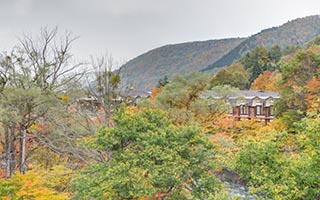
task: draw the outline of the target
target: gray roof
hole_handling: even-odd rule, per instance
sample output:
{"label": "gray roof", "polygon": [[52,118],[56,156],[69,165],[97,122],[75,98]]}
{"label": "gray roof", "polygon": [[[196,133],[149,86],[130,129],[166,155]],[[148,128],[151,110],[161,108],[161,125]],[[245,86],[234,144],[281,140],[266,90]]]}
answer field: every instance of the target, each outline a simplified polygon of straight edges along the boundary
{"label": "gray roof", "polygon": [[205,98],[205,99],[209,98],[218,99],[225,99],[226,102],[232,105],[236,105],[238,101],[244,101],[246,105],[251,106],[255,98],[256,99],[257,98],[262,100],[264,105],[268,99],[278,99],[280,98],[280,94],[277,92],[266,92],[254,90],[242,90],[238,91],[233,94],[227,94],[223,96],[219,96],[215,91],[209,91],[211,90],[203,92],[200,96],[200,98]]}
{"label": "gray roof", "polygon": [[240,93],[244,98],[248,99],[252,99],[256,97],[263,99],[266,99],[271,97],[272,98],[276,98],[274,99],[280,98],[280,94],[277,92],[266,92],[254,90],[240,90]]}
{"label": "gray roof", "polygon": [[240,90],[237,92],[232,93],[234,94],[226,94],[225,96],[221,96],[221,94],[217,94],[215,91],[207,90],[200,95],[200,98],[208,98],[221,99],[219,98],[236,99],[241,98],[248,99],[252,99],[256,97],[263,99],[272,98],[276,98],[274,99],[280,98],[280,94],[277,92],[266,92],[255,90]]}
{"label": "gray roof", "polygon": [[151,92],[142,90],[139,91],[135,90],[127,90],[129,91],[121,92],[120,91],[121,95],[121,96],[125,96],[133,98],[139,98],[137,97],[147,98],[151,97]]}

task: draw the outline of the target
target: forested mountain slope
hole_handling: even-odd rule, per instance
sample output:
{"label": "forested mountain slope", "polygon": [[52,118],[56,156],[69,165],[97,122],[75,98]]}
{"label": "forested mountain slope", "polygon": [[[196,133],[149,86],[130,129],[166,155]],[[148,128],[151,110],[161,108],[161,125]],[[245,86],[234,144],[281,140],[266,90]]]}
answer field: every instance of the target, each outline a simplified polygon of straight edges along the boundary
{"label": "forested mountain slope", "polygon": [[157,85],[158,80],[166,76],[170,77],[175,74],[185,75],[193,71],[199,71],[220,58],[243,41],[243,38],[233,38],[231,39],[213,40],[197,42],[191,42],[178,44],[168,45],[154,49],[135,58],[130,61],[123,66],[122,67],[121,75],[122,79],[122,85],[130,85],[136,88],[143,89],[151,89]]}
{"label": "forested mountain slope", "polygon": [[259,46],[263,46],[269,48],[275,45],[278,45],[282,48],[295,45],[300,46],[311,40],[311,39],[320,34],[320,16],[317,15],[296,19],[288,22],[278,27],[269,28],[249,37],[236,47],[224,56],[210,65],[202,71],[208,71],[217,70],[214,68],[219,68],[223,67],[228,66],[256,47]]}
{"label": "forested mountain slope", "polygon": [[132,86],[137,89],[151,89],[155,87],[160,79],[166,76],[171,77],[177,74],[182,76],[194,71],[201,71],[210,73],[214,73],[222,68],[230,65],[258,46],[263,46],[268,49],[275,45],[279,46],[283,49],[292,46],[301,46],[315,37],[320,34],[320,14],[308,17],[296,19],[288,22],[278,27],[273,27],[262,31],[247,38],[239,38],[216,40],[212,40],[200,42],[192,42],[172,45],[168,45],[154,49],[133,59],[122,66],[121,72],[122,86]]}

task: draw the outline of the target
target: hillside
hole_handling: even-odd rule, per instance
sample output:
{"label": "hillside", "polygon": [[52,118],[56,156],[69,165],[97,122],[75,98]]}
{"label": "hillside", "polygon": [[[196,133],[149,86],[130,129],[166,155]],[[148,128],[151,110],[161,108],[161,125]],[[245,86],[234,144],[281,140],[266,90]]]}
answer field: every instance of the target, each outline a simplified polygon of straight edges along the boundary
{"label": "hillside", "polygon": [[244,55],[258,46],[263,46],[269,48],[274,45],[278,45],[283,48],[290,46],[296,45],[300,46],[311,40],[311,39],[320,34],[320,15],[316,15],[297,19],[288,22],[278,27],[269,28],[249,37],[236,47],[224,56],[210,65],[201,71],[216,71],[216,68],[220,68],[231,64],[235,61],[239,59]]}
{"label": "hillside", "polygon": [[170,77],[175,74],[185,75],[193,71],[199,71],[217,60],[241,43],[245,39],[241,38],[234,38],[230,39],[213,40],[197,42],[193,42],[169,45],[157,48],[141,55],[133,59],[124,65],[121,70],[122,85],[130,85],[139,89],[151,89],[155,87],[160,79],[166,76]]}
{"label": "hillside", "polygon": [[154,49],[133,59],[124,65],[121,70],[122,86],[127,85],[133,86],[137,89],[151,89],[155,87],[160,79],[166,76],[170,77],[176,74],[185,75],[193,71],[201,71],[210,73],[214,73],[221,68],[229,65],[238,60],[244,55],[251,51],[258,46],[263,46],[267,48],[278,45],[282,48],[295,45],[302,46],[316,36],[320,34],[320,14],[308,17],[296,19],[288,22],[278,27],[273,27],[262,31],[247,38],[239,38],[216,40],[212,40],[200,42],[192,42],[179,44],[169,45]]}

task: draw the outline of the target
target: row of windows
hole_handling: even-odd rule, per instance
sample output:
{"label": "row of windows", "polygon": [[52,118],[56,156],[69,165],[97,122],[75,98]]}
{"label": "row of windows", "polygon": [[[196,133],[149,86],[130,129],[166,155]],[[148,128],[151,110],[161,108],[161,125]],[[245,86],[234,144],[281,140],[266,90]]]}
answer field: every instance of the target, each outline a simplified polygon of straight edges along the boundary
{"label": "row of windows", "polygon": [[[248,115],[248,106],[244,105],[241,105],[240,108],[240,115]],[[256,106],[255,113],[258,116],[264,115],[264,111],[263,113],[264,108],[261,106]],[[271,105],[269,108],[269,116],[273,116],[273,108]]]}

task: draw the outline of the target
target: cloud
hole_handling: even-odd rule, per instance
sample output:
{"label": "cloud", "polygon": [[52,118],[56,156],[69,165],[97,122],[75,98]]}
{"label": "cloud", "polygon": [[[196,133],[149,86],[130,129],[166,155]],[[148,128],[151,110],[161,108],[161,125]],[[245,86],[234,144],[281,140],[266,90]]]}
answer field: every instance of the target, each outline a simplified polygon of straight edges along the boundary
{"label": "cloud", "polygon": [[13,1],[13,5],[14,11],[15,11],[17,15],[25,16],[30,14],[32,12],[33,6],[35,2],[35,0],[15,0]]}
{"label": "cloud", "polygon": [[[72,4],[79,9],[83,11],[90,12],[96,14],[103,15],[107,15],[113,17],[124,17],[141,15],[145,15],[164,14],[163,11],[172,9],[173,5],[175,1],[164,0],[160,1],[144,0],[93,0],[89,1],[83,0],[72,0],[72,3],[68,4]],[[179,2],[181,1],[176,1]]]}

